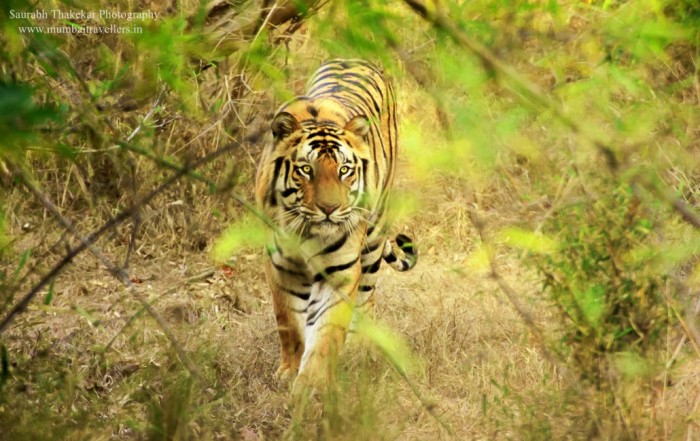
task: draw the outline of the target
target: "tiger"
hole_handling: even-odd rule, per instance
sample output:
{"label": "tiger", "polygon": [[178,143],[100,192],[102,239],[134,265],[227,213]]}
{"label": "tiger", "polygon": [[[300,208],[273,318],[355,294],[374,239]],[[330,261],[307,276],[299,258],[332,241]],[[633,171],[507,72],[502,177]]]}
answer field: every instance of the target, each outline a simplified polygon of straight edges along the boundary
{"label": "tiger", "polygon": [[292,391],[327,384],[332,377],[336,359],[343,346],[356,310],[373,312],[375,286],[382,259],[398,271],[407,271],[415,266],[418,254],[411,238],[402,234],[395,236],[395,247],[388,236],[387,207],[395,172],[398,144],[395,95],[391,84],[380,69],[370,62],[358,59],[336,59],[323,63],[307,82],[306,94],[292,99],[281,106],[272,119],[271,128],[273,141],[264,148],[256,176],[255,198],[258,207],[274,226],[266,246],[265,271],[271,292],[280,343],[280,363],[276,376],[293,380]]}

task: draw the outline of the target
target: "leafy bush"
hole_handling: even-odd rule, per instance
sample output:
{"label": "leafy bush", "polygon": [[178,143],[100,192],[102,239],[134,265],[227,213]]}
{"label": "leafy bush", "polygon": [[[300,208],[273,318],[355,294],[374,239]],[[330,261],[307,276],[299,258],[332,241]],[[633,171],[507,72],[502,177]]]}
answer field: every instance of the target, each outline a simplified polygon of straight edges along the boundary
{"label": "leafy bush", "polygon": [[558,210],[546,227],[559,241],[558,251],[536,259],[537,267],[543,279],[544,287],[564,323],[560,350],[575,362],[572,366],[583,377],[597,383],[605,380],[608,356],[620,351],[646,351],[654,347],[668,324],[667,306],[662,291],[665,279],[650,268],[651,260],[633,258],[633,251],[655,240],[654,226],[648,212],[627,186],[616,187],[611,183],[606,188],[616,188],[609,194],[601,194],[581,202]]}

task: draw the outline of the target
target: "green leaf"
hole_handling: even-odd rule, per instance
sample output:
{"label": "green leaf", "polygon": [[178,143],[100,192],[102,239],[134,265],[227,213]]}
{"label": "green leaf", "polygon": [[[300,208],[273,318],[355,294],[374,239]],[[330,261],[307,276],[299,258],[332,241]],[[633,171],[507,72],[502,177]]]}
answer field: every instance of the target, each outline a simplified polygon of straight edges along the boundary
{"label": "green leaf", "polygon": [[626,378],[635,378],[647,376],[653,373],[653,370],[649,362],[638,354],[633,352],[619,352],[621,353],[614,354],[612,358],[613,364],[618,371]]}
{"label": "green leaf", "polygon": [[3,148],[17,148],[15,144],[17,140],[30,140],[34,138],[37,132],[37,128],[49,122],[60,120],[64,109],[49,104],[37,105],[34,100],[34,90],[27,85],[11,83],[0,83],[0,136],[3,140]]}
{"label": "green leaf", "polygon": [[408,372],[414,364],[412,359],[411,352],[404,340],[392,330],[388,327],[366,317],[357,311],[355,311],[356,317],[356,329],[357,334],[365,338],[380,350],[392,365],[403,374]]}
{"label": "green leaf", "polygon": [[6,233],[6,229],[4,213],[1,206],[0,209],[0,257],[6,252],[9,247],[11,243],[11,239]]}
{"label": "green leaf", "polygon": [[247,215],[229,227],[222,235],[215,244],[212,250],[212,254],[215,261],[219,262],[223,262],[243,248],[250,247],[262,247],[266,239],[266,231],[264,226],[258,218],[251,215]]}
{"label": "green leaf", "polygon": [[550,254],[557,250],[558,246],[556,241],[546,236],[518,228],[507,228],[499,232],[498,237],[501,242],[514,247],[540,254]]}
{"label": "green leaf", "polygon": [[87,321],[89,325],[93,327],[98,326],[101,322],[102,321],[98,318],[94,317],[91,313],[80,306],[78,305],[73,305],[73,309],[82,317]]}
{"label": "green leaf", "polygon": [[590,286],[585,292],[577,292],[575,295],[580,308],[589,324],[595,327],[595,326],[599,325],[606,308],[605,301],[605,290],[603,286],[597,284]]}
{"label": "green leaf", "polygon": [[50,284],[48,291],[44,299],[44,305],[49,305],[51,302],[54,296],[54,282],[53,280]]}

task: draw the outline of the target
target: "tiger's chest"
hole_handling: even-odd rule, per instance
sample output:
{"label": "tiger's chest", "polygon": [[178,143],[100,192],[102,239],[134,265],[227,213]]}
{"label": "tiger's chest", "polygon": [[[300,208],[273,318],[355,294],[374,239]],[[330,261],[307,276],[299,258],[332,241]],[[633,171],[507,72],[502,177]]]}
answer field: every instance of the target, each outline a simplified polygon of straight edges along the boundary
{"label": "tiger's chest", "polygon": [[285,241],[276,236],[272,245],[268,247],[268,254],[274,267],[280,275],[283,280],[295,279],[309,285],[327,281],[334,285],[342,284],[347,281],[336,279],[338,274],[347,274],[347,270],[359,265],[360,257],[366,238],[364,227],[351,232],[339,230],[334,234],[314,236],[300,241]]}

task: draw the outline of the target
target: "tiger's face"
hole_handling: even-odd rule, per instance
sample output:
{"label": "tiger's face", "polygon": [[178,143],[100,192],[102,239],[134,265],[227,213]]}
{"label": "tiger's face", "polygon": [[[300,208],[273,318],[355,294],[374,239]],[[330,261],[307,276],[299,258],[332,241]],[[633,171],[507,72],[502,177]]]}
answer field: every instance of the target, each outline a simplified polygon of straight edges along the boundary
{"label": "tiger's face", "polygon": [[279,172],[274,188],[281,211],[279,220],[284,228],[301,235],[332,235],[340,231],[350,232],[359,226],[367,213],[367,197],[365,189],[369,159],[368,147],[362,138],[369,132],[369,123],[364,116],[355,117],[342,128],[334,124],[305,123],[300,124],[293,115],[283,112],[275,117],[272,126],[275,142],[279,143],[277,151],[284,151],[284,156],[276,159],[275,166]]}

